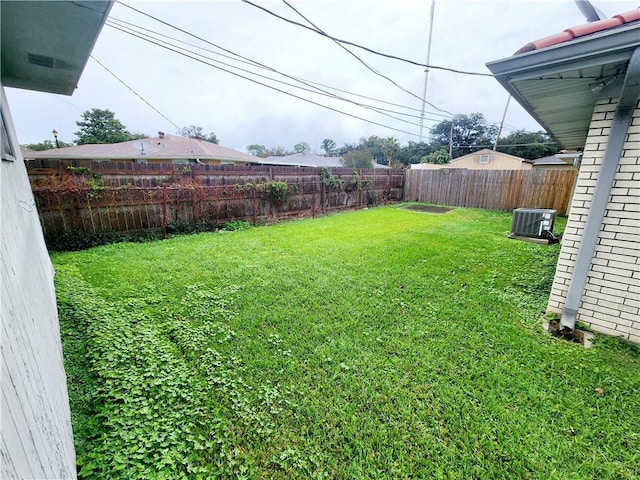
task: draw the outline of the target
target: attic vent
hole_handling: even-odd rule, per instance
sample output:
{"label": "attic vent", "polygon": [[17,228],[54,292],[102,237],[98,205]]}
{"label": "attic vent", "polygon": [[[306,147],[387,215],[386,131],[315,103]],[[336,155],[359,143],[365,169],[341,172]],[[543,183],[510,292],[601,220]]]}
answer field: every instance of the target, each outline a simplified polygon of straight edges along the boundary
{"label": "attic vent", "polygon": [[28,53],[28,63],[39,66],[50,68],[54,68],[55,59],[53,57],[34,54],[32,53]]}
{"label": "attic vent", "polygon": [[482,154],[484,155],[480,155],[479,162],[481,164],[488,164],[490,160],[490,155],[486,154]]}

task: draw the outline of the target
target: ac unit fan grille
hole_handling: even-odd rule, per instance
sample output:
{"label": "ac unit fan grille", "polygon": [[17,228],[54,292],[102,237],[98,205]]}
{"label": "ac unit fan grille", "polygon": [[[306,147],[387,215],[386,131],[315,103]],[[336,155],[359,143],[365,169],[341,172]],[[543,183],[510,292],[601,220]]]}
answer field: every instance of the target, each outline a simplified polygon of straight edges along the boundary
{"label": "ac unit fan grille", "polygon": [[520,208],[514,210],[511,228],[511,234],[518,236],[541,238],[545,237],[544,232],[552,232],[556,214],[556,210],[542,209],[530,209]]}

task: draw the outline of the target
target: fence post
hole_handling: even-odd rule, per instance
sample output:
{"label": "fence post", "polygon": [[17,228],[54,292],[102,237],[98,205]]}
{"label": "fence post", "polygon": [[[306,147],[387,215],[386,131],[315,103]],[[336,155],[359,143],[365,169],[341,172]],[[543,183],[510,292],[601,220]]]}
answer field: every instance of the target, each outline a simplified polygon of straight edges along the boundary
{"label": "fence post", "polygon": [[166,238],[167,214],[167,187],[166,183],[164,184],[163,185],[163,192],[162,215],[162,226],[163,238],[167,239]]}
{"label": "fence post", "polygon": [[257,192],[255,186],[252,190],[253,211],[253,225],[256,226],[257,222]]}
{"label": "fence post", "polygon": [[316,185],[315,178],[312,183],[312,218],[315,218],[315,214],[316,196]]}
{"label": "fence post", "polygon": [[386,191],[387,189],[386,195],[386,199],[385,204],[390,200],[391,180],[392,175],[392,171],[391,167],[388,171],[387,186]]}

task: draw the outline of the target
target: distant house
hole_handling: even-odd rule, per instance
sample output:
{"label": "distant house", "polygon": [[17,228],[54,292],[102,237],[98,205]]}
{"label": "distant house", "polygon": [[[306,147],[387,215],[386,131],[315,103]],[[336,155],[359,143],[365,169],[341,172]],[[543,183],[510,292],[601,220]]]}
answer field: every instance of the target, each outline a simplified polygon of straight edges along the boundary
{"label": "distant house", "polygon": [[453,159],[447,167],[452,168],[463,168],[479,170],[529,170],[533,168],[531,164],[527,163],[523,158],[487,149],[483,149],[475,152]]}
{"label": "distant house", "polygon": [[567,149],[584,149],[547,310],[561,316],[562,327],[572,330],[579,321],[600,332],[617,336],[640,343],[640,72],[640,8],[608,18],[578,26],[528,44],[511,57],[489,63],[488,67],[505,89],[551,134]]}
{"label": "distant house", "polygon": [[437,165],[425,163],[411,165],[412,169],[460,168],[478,170],[531,170],[534,166],[523,158],[487,149],[484,149],[453,159],[450,163]]}
{"label": "distant house", "polygon": [[[296,153],[291,155],[283,156],[271,156],[259,159],[259,163],[266,165],[290,166],[307,167],[328,167],[343,168],[342,157],[340,156],[324,156],[313,154]],[[388,169],[388,166],[379,164],[375,162],[373,164],[373,168]]]}
{"label": "distant house", "polygon": [[543,168],[561,170],[573,170],[579,167],[579,164],[582,156],[580,152],[572,151],[574,152],[565,152],[557,154],[526,161],[532,164],[534,169]]}
{"label": "distant house", "polygon": [[66,95],[72,94],[112,5],[111,1],[73,2],[35,2],[1,1],[0,5],[2,54],[1,59],[1,132],[2,156],[0,170],[1,184],[0,275],[2,301],[0,306],[2,329],[1,342],[2,360],[0,380],[2,394],[1,413],[0,478],[76,478],[76,464],[69,405],[53,279],[53,269],[44,241],[42,229],[4,90],[5,86]]}
{"label": "distant house", "polygon": [[259,158],[203,140],[189,138],[157,132],[159,136],[112,144],[88,144],[35,152],[31,151],[25,153],[25,160],[45,159],[50,160],[105,161],[148,163],[169,163],[178,164],[201,163],[216,165],[245,165],[258,164]]}

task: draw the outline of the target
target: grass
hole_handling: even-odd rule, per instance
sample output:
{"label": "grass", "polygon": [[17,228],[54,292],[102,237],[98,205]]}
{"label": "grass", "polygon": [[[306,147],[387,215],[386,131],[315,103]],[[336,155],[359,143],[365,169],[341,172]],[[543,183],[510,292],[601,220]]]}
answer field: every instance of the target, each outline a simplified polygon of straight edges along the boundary
{"label": "grass", "polygon": [[591,350],[545,336],[540,326],[560,246],[544,246],[507,239],[510,214],[457,208],[445,214],[424,214],[392,206],[233,232],[187,236],[146,244],[120,244],[53,256],[80,478],[264,478],[631,479],[640,477],[640,356],[637,349],[612,340],[598,342]]}

